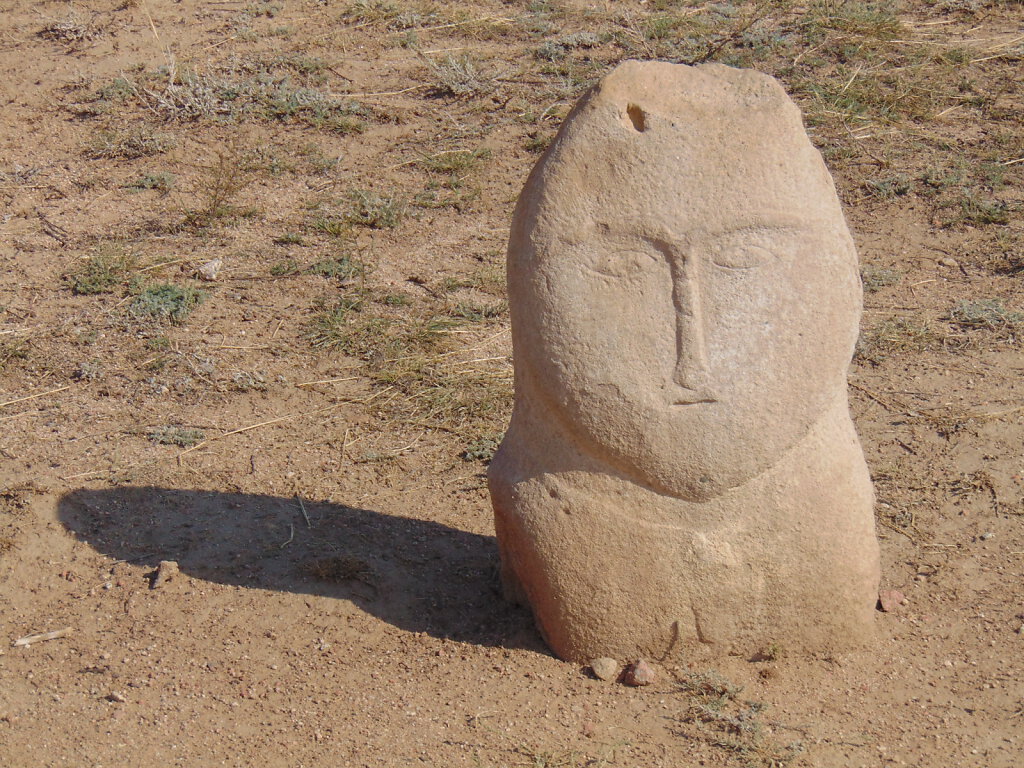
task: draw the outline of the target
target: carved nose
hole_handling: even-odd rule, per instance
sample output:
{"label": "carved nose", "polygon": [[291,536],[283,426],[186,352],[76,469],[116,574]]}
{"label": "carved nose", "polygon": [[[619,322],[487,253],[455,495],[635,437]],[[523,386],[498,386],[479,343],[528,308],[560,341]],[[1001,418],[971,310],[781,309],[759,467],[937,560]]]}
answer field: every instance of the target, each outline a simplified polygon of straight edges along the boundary
{"label": "carved nose", "polygon": [[676,316],[676,349],[677,359],[671,380],[682,389],[675,393],[674,400],[677,404],[711,401],[715,399],[711,387],[711,379],[706,350],[698,279],[695,275],[683,273],[677,276],[673,287]]}

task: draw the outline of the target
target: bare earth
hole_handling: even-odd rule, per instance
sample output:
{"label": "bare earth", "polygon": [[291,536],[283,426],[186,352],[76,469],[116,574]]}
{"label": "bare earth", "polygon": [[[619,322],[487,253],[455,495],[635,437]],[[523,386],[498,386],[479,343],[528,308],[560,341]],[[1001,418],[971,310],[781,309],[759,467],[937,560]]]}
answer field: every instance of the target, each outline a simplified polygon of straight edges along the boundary
{"label": "bare earth", "polygon": [[[2,766],[236,765],[301,766],[1018,766],[1024,759],[1024,383],[1024,193],[1023,5],[1016,0],[874,4],[489,2],[459,4],[114,0],[83,3],[6,0],[0,19],[0,758]],[[602,681],[548,653],[528,614],[500,599],[485,470],[510,408],[511,366],[502,272],[510,211],[522,182],[573,101],[606,69],[626,57],[753,66],[778,76],[804,110],[812,136],[833,169],[862,258],[867,304],[849,394],[875,482],[884,589],[902,591],[906,601],[878,615],[879,643],[867,653],[807,658],[773,646],[754,658],[713,658],[699,648],[673,649],[651,662],[658,680],[647,688]],[[221,258],[216,280],[200,280],[198,268]]]}

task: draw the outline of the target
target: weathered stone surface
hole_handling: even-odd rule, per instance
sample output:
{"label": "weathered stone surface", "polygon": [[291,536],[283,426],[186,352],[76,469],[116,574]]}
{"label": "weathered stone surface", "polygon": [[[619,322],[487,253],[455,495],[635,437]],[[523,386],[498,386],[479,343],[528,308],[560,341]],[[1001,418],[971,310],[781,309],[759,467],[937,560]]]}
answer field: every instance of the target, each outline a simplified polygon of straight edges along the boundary
{"label": "weathered stone surface", "polygon": [[743,653],[778,641],[794,649],[856,644],[871,637],[879,571],[870,481],[848,410],[845,377],[858,331],[861,297],[856,254],[829,173],[803,130],[798,110],[775,80],[761,74],[724,67],[626,62],[581,100],[526,183],[514,215],[507,261],[517,388],[512,423],[489,471],[506,594],[531,606],[547,642],[563,658],[658,656],[696,641]]}

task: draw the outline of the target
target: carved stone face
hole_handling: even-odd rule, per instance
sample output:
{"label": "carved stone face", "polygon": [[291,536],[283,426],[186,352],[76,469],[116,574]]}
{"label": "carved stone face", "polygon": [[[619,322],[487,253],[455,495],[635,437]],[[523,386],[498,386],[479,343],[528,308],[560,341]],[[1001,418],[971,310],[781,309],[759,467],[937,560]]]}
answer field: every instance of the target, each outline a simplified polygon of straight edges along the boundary
{"label": "carved stone face", "polygon": [[[698,105],[661,98],[661,115],[645,110],[642,95],[618,92],[611,81],[577,111],[527,185],[517,211],[510,243],[510,290],[518,383],[542,402],[579,451],[660,492],[695,501],[707,499],[760,474],[801,439],[827,408],[845,400],[845,377],[857,331],[861,298],[855,251],[827,171],[803,132],[796,109],[784,98],[781,106],[768,95],[744,93]],[[719,113],[710,122],[706,109]]]}

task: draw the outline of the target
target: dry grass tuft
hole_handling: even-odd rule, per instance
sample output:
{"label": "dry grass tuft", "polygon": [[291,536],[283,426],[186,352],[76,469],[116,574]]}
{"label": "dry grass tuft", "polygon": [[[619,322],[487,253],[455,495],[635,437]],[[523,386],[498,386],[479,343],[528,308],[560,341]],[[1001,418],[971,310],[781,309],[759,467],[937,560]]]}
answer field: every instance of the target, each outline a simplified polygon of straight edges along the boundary
{"label": "dry grass tuft", "polygon": [[453,57],[449,55],[437,62],[421,53],[420,58],[425,63],[433,78],[432,94],[441,97],[469,98],[486,94],[494,90],[496,76],[485,74],[481,64],[468,56]]}
{"label": "dry grass tuft", "polygon": [[72,11],[63,19],[49,22],[38,32],[38,36],[44,39],[61,43],[69,47],[75,47],[98,38],[101,34],[100,28],[95,25],[94,19],[89,20],[83,19],[76,11]]}
{"label": "dry grass tuft", "polygon": [[855,359],[876,364],[889,356],[923,352],[942,341],[942,336],[938,333],[925,321],[906,317],[891,317],[868,329],[863,330],[856,346]]}
{"label": "dry grass tuft", "polygon": [[782,768],[790,763],[805,750],[800,741],[784,745],[779,744],[765,734],[764,713],[767,707],[761,703],[739,698],[742,688],[731,683],[714,672],[688,674],[678,680],[679,690],[686,698],[686,707],[679,721],[689,727],[682,730],[680,735],[705,742],[725,752],[739,756],[747,766],[757,766],[761,768]]}

